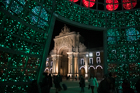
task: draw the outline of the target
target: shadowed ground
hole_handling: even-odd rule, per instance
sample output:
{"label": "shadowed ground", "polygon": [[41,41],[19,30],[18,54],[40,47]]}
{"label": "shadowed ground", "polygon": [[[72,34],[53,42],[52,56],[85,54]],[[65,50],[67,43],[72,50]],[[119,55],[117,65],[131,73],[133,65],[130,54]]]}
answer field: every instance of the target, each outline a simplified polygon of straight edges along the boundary
{"label": "shadowed ground", "polygon": [[[80,89],[81,89],[79,86],[79,80],[75,81],[76,80],[63,80],[61,83],[61,87],[63,83],[66,84],[68,89],[65,91],[63,89],[58,93],[80,93]],[[84,87],[85,91],[84,93],[91,93],[91,88],[89,91],[88,88],[88,83],[86,79],[85,84],[85,89]],[[51,88],[50,93],[55,93],[55,88],[53,83],[53,87]]]}

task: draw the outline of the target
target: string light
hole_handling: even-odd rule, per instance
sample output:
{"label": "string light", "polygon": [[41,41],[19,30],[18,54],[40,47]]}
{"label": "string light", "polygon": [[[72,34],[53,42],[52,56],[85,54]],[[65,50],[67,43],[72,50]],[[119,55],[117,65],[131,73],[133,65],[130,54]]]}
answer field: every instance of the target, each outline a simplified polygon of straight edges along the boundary
{"label": "string light", "polygon": [[[137,3],[137,0],[122,0],[123,4],[123,7],[127,10],[129,10],[135,7]],[[132,2],[131,3],[131,1],[132,1]]]}
{"label": "string light", "polygon": [[95,0],[82,0],[83,5],[86,7],[93,7],[95,3]]}
{"label": "string light", "polygon": [[78,2],[80,0],[70,0],[68,1],[74,2]]}
{"label": "string light", "polygon": [[[52,4],[52,0],[46,0],[46,2],[41,5],[41,3],[38,3],[32,0],[26,4],[24,1],[19,2],[20,0],[13,1],[9,0],[7,5],[5,4],[7,7],[0,11],[0,21],[1,29],[0,38],[1,42],[0,43],[0,47],[6,49],[7,52],[3,51],[0,51],[0,66],[1,64],[0,72],[1,76],[0,81],[4,82],[13,82],[13,85],[7,85],[3,87],[0,91],[0,93],[7,93],[12,90],[15,93],[26,92],[29,85],[15,85],[14,83],[21,82],[25,83],[37,79],[38,74],[41,62],[41,56],[43,53],[45,43],[48,37],[44,38],[44,35],[47,34],[48,36],[49,28],[49,24],[51,16]],[[140,45],[138,40],[139,36],[137,31],[140,31],[140,27],[135,27],[135,30],[131,31],[136,31],[135,35],[137,39],[131,39],[131,41],[127,40],[128,37],[126,33],[127,29],[131,30],[128,24],[128,20],[132,19],[132,15],[134,15],[131,24],[131,26],[139,26],[140,24],[139,18],[140,14],[140,10],[137,9],[132,11],[115,12],[99,11],[94,10],[81,7],[75,4],[73,4],[67,0],[56,0],[57,3],[55,7],[54,11],[56,15],[60,15],[65,18],[79,23],[89,25],[95,27],[107,28],[107,37],[114,38],[107,41],[107,62],[109,71],[113,72],[115,78],[118,86],[122,83],[121,80],[126,77],[129,77],[130,80],[139,77],[140,66],[139,59],[139,55]],[[4,13],[11,13],[14,17],[9,16]],[[37,9],[37,11],[33,13],[32,9]],[[133,82],[131,82],[131,86],[134,86]],[[115,41],[115,43],[111,43],[109,42]],[[115,31],[112,34],[111,31]],[[117,29],[112,29],[115,27]],[[14,7],[18,7],[17,9]],[[41,21],[37,19],[43,20]],[[10,4],[11,1],[13,2]],[[39,26],[36,28],[34,27]]]}
{"label": "string light", "polygon": [[119,5],[119,4],[118,0],[106,0],[107,6],[106,4],[106,9],[110,11],[113,11],[117,9]]}

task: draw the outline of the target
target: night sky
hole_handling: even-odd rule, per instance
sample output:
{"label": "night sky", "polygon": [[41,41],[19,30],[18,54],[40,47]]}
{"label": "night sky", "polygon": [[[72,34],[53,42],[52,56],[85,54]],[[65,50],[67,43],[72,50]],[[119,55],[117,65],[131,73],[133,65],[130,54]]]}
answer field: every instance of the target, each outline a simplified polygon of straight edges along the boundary
{"label": "night sky", "polygon": [[103,47],[103,31],[88,30],[83,28],[79,28],[75,26],[67,24],[65,23],[57,20],[56,19],[55,24],[52,37],[51,43],[49,51],[51,51],[54,47],[54,43],[53,38],[54,40],[55,36],[60,35],[58,34],[62,31],[61,30],[64,26],[64,24],[66,24],[67,27],[70,28],[71,33],[72,31],[79,32],[79,33],[84,39],[84,45],[88,48],[92,48]]}

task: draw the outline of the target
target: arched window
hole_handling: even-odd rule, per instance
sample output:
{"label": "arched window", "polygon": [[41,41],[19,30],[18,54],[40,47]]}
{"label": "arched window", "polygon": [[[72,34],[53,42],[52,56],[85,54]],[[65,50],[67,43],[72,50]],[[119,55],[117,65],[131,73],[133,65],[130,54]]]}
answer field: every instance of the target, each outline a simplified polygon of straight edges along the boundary
{"label": "arched window", "polygon": [[89,58],[89,64],[91,64],[92,66],[93,62],[93,58]]}
{"label": "arched window", "polygon": [[101,61],[100,57],[96,57],[96,60],[97,64],[101,63]]}
{"label": "arched window", "polygon": [[49,61],[49,58],[47,58],[46,61]]}
{"label": "arched window", "polygon": [[84,65],[84,59],[82,57],[81,61],[81,65]]}
{"label": "arched window", "polygon": [[51,63],[51,66],[53,66],[53,60]]}
{"label": "arched window", "polygon": [[50,63],[46,62],[46,66],[49,66],[49,64]]}

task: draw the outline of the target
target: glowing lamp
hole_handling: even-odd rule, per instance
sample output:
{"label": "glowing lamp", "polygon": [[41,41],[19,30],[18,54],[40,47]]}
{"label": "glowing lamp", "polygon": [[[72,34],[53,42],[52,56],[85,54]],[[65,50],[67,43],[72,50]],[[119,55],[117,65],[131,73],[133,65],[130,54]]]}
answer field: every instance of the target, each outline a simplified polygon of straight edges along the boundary
{"label": "glowing lamp", "polygon": [[78,0],[70,0],[68,1],[75,2],[80,1]]}
{"label": "glowing lamp", "polygon": [[89,56],[92,57],[94,55],[91,53],[89,53]]}
{"label": "glowing lamp", "polygon": [[95,3],[95,0],[82,0],[83,5],[86,7],[93,7]]}
{"label": "glowing lamp", "polygon": [[123,7],[127,10],[129,10],[135,7],[137,3],[137,0],[132,0],[132,2],[131,4],[131,0],[125,0],[121,1],[123,2]]}
{"label": "glowing lamp", "polygon": [[[119,4],[118,0],[106,0],[107,6],[106,4],[106,9],[110,11],[113,11],[117,9],[119,5]],[[113,1],[114,1],[114,2],[113,3]]]}

